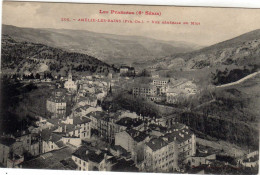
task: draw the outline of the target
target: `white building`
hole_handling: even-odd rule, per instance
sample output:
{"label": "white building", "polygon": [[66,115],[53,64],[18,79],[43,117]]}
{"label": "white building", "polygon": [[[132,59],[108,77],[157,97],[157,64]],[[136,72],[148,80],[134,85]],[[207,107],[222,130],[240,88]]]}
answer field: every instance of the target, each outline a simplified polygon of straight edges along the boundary
{"label": "white building", "polygon": [[77,91],[77,85],[72,79],[72,75],[71,70],[68,75],[68,80],[65,82],[64,87],[66,89],[71,92],[73,92]]}

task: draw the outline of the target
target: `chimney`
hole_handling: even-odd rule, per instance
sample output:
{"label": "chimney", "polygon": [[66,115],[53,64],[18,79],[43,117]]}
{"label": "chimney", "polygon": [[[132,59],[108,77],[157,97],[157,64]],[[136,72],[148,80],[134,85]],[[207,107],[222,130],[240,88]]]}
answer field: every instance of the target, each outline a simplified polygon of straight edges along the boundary
{"label": "chimney", "polygon": [[176,139],[176,137],[174,137],[174,142]]}
{"label": "chimney", "polygon": [[87,151],[86,149],[86,156],[89,152],[88,149]]}
{"label": "chimney", "polygon": [[66,127],[66,123],[64,127],[64,131],[65,133],[67,128]]}

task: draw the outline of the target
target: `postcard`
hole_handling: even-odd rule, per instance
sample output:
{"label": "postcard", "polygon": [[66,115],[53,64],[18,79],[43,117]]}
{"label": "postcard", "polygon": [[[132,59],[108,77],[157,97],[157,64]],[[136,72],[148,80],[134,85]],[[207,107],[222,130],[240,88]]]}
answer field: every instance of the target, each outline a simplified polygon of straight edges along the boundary
{"label": "postcard", "polygon": [[4,1],[2,7],[1,69],[0,104],[0,167],[13,168],[56,170],[95,171],[194,174],[259,174],[259,143],[260,89],[259,85],[260,77],[260,9],[169,6],[97,4],[44,2],[26,2]]}

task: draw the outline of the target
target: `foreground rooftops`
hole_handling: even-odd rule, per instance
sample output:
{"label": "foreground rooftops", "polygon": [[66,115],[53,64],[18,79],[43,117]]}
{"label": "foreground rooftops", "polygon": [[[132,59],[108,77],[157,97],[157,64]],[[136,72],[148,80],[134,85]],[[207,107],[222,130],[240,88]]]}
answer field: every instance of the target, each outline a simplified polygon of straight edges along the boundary
{"label": "foreground rooftops", "polygon": [[89,147],[85,146],[82,146],[74,152],[73,155],[85,161],[90,161],[94,162],[99,163],[104,159],[106,155],[111,156],[113,156],[108,151],[102,150],[94,151],[96,150],[90,150]]}
{"label": "foreground rooftops", "polygon": [[91,122],[91,120],[85,117],[74,117],[73,119],[73,123],[74,125],[78,125]]}
{"label": "foreground rooftops", "polygon": [[193,133],[189,129],[185,127],[186,128],[180,129],[171,129],[167,130],[167,133],[160,137],[151,139],[150,141],[145,144],[152,149],[154,151],[156,151],[164,147],[170,143],[175,141],[177,144],[182,143],[191,138]]}
{"label": "foreground rooftops", "polygon": [[127,117],[125,117],[116,122],[116,124],[127,127],[137,127],[141,125],[142,123],[143,125],[143,121],[140,119],[134,119]]}
{"label": "foreground rooftops", "polygon": [[145,132],[141,132],[137,130],[133,129],[127,129],[126,131],[136,142],[140,142],[144,140],[146,140],[144,139],[148,136]]}

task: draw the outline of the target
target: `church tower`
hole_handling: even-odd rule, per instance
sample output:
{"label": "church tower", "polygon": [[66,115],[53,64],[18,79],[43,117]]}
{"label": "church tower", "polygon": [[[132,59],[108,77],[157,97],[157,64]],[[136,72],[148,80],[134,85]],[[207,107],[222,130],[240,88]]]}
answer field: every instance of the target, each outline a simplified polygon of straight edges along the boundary
{"label": "church tower", "polygon": [[71,70],[70,68],[68,75],[68,81],[72,81],[72,75]]}

